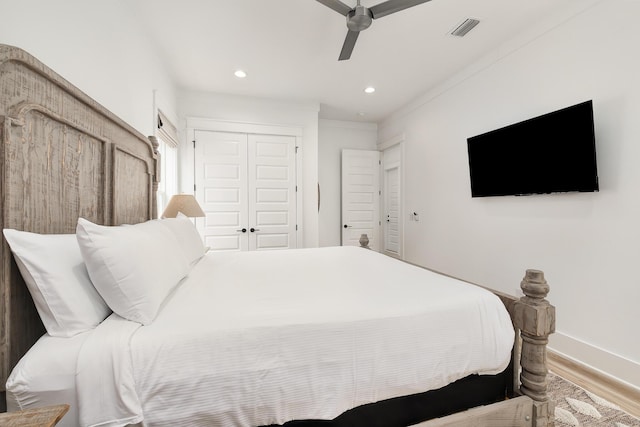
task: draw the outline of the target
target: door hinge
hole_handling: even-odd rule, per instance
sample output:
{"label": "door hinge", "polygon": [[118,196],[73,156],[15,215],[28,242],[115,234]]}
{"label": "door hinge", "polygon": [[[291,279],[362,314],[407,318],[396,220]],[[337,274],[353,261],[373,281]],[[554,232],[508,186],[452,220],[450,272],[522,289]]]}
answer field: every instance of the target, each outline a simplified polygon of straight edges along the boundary
{"label": "door hinge", "polygon": [[381,190],[379,190],[379,195],[381,195]]}
{"label": "door hinge", "polygon": [[299,148],[299,146],[295,146],[295,152],[297,155]]}
{"label": "door hinge", "polygon": [[196,144],[196,140],[191,141],[193,142],[193,147],[195,150]]}
{"label": "door hinge", "polygon": [[295,192],[298,192],[298,187],[296,184],[295,188]]}
{"label": "door hinge", "polygon": [[295,228],[297,232],[298,230],[298,226],[297,223],[295,227],[297,228]]}
{"label": "door hinge", "polygon": [[381,165],[381,160],[379,160],[379,165]]}
{"label": "door hinge", "polygon": [[194,182],[194,193],[196,190],[196,185]]}

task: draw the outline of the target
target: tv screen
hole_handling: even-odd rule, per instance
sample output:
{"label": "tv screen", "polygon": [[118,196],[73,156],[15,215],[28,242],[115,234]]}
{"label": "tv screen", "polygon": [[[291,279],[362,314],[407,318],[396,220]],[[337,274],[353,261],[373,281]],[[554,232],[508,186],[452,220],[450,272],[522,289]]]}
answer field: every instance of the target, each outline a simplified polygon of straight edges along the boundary
{"label": "tv screen", "polygon": [[472,197],[539,194],[569,192],[593,192],[599,190],[597,173],[592,100],[482,134],[467,139]]}

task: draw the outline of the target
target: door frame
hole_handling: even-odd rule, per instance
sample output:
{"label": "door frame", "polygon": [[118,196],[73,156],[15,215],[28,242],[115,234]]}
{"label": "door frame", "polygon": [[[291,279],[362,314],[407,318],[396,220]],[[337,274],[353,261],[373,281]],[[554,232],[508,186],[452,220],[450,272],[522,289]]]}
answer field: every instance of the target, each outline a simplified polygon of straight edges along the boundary
{"label": "door frame", "polygon": [[[398,222],[399,232],[399,252],[397,257],[404,260],[405,246],[405,240],[404,236],[405,226],[405,203],[404,198],[406,185],[405,182],[405,169],[404,165],[405,161],[405,134],[403,133],[377,144],[377,148],[381,153],[381,169],[380,174],[382,182],[381,185],[383,194],[380,199],[380,205],[381,213],[384,213],[384,205],[386,198],[384,185],[385,167],[385,155],[390,149],[399,147],[399,159],[393,162],[393,166],[399,168],[399,177],[400,185]],[[381,242],[383,243],[381,252],[394,257],[395,255],[384,250],[384,243],[386,239],[386,227],[383,226],[381,230]]]}
{"label": "door frame", "polygon": [[[252,134],[277,135],[295,137],[295,153],[296,193],[296,222],[297,226],[295,235],[296,243],[296,247],[302,247],[303,243],[303,191],[302,178],[303,174],[301,157],[298,155],[302,153],[302,142],[303,128],[295,126],[276,125],[245,122],[227,121],[215,119],[195,117],[186,117],[186,123],[187,141],[192,142],[187,144],[186,157],[191,159],[193,172],[195,174],[195,131],[207,131]],[[193,187],[192,191],[195,192],[195,175],[193,177]],[[195,219],[202,221],[205,219],[199,218]]]}

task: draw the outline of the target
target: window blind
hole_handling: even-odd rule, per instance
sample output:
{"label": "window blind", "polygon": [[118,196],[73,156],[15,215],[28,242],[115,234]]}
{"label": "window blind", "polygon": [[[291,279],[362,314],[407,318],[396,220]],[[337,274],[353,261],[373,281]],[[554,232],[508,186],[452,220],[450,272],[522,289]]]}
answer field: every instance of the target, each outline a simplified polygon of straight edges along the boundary
{"label": "window blind", "polygon": [[179,144],[179,140],[176,126],[174,125],[162,111],[158,109],[157,125],[158,131],[158,137],[162,139],[166,144],[173,148],[177,148]]}

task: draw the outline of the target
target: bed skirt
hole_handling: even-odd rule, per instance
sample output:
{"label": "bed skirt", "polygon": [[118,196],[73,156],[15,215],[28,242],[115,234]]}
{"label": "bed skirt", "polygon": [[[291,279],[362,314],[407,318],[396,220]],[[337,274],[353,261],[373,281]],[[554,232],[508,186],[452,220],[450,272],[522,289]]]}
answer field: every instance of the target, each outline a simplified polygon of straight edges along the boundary
{"label": "bed skirt", "polygon": [[389,399],[374,403],[360,406],[345,412],[333,420],[296,420],[287,422],[281,425],[271,425],[262,427],[407,427],[428,420],[445,416],[478,406],[491,404],[505,399],[512,394],[511,386],[512,380],[512,371],[511,366],[498,375],[470,375],[440,389],[425,392],[396,398]]}

